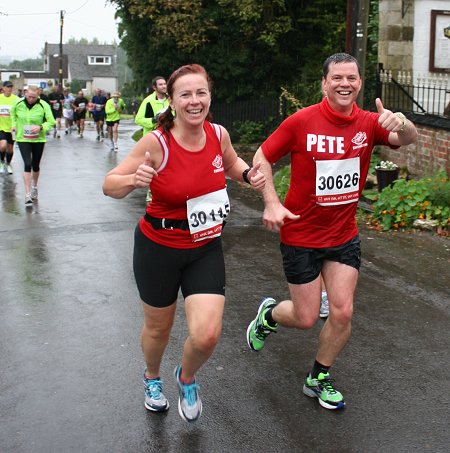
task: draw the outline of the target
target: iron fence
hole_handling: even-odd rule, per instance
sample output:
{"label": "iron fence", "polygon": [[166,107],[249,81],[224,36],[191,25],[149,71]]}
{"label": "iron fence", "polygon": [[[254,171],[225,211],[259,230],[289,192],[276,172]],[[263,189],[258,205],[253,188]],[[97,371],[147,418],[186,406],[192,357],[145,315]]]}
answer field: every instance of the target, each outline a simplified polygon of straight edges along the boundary
{"label": "iron fence", "polygon": [[418,76],[414,82],[410,72],[399,71],[395,79],[391,70],[380,69],[377,80],[377,97],[381,98],[384,106],[390,110],[396,111],[409,112],[416,114],[432,115],[442,117],[450,117],[450,90],[448,78],[442,75]]}
{"label": "iron fence", "polygon": [[277,120],[281,121],[280,108],[280,99],[277,97],[263,99],[242,101],[234,101],[230,103],[222,102],[213,102],[210,109],[213,116],[213,121],[222,125],[229,131],[233,131],[240,122],[251,121],[257,123],[267,124]]}
{"label": "iron fence", "polygon": [[[392,71],[381,69],[377,75],[376,96],[381,98],[385,107],[393,111],[402,111],[418,122],[434,124],[440,127],[449,128],[450,116],[450,83],[447,75],[441,75],[418,76],[415,81],[409,72],[399,71],[394,78]],[[269,96],[263,99],[227,102],[212,102],[211,110],[213,121],[223,125],[232,135],[241,123],[249,121],[263,124],[266,135],[278,125],[287,115],[285,102],[284,98],[280,100],[280,96]],[[298,98],[303,100],[303,95]],[[305,105],[311,104],[305,101]]]}

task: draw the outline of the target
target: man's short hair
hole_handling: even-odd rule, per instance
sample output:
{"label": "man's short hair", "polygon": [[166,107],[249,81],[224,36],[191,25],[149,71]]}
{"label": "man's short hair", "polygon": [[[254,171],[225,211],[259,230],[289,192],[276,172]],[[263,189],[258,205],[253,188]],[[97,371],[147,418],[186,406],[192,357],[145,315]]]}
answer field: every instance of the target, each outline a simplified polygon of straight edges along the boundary
{"label": "man's short hair", "polygon": [[162,80],[161,79],[165,81],[165,78],[161,76],[157,76],[153,78],[151,84],[152,82],[152,87],[155,87],[158,80]]}
{"label": "man's short hair", "polygon": [[361,69],[358,60],[354,57],[346,53],[335,53],[326,59],[323,65],[323,73],[322,75],[324,79],[327,77],[329,70],[330,64],[347,63],[355,63],[357,66],[359,74],[361,78]]}

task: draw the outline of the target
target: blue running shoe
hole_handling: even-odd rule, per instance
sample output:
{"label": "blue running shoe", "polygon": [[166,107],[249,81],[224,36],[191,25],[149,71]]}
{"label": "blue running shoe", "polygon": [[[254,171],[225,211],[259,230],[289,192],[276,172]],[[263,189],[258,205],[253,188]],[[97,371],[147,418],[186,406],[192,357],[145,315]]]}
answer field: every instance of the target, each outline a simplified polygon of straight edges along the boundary
{"label": "blue running shoe", "polygon": [[145,388],[145,400],[144,404],[146,408],[151,411],[158,412],[162,412],[168,410],[169,406],[169,403],[162,391],[162,382],[160,378],[150,379],[146,377],[144,372],[144,378],[143,380]]}
{"label": "blue running shoe", "polygon": [[188,422],[194,422],[199,418],[202,412],[202,403],[198,391],[199,387],[194,380],[191,384],[182,383],[180,379],[181,373],[181,366],[177,366],[174,371],[174,375],[178,385],[179,391],[178,411],[182,419]]}

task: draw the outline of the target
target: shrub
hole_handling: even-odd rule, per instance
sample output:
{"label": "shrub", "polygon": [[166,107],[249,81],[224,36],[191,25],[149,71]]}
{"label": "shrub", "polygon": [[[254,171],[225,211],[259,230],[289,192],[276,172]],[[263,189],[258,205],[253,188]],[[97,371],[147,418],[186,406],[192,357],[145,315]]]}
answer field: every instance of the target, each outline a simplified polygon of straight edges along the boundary
{"label": "shrub", "polygon": [[437,220],[443,229],[447,229],[450,221],[450,181],[443,170],[432,177],[416,180],[407,181],[404,179],[397,180],[392,187],[387,187],[379,194],[374,206],[374,212],[371,218],[371,223],[376,226],[385,231],[392,229],[406,228],[411,227],[416,219]]}
{"label": "shrub", "polygon": [[237,135],[237,142],[245,144],[252,144],[261,142],[264,138],[264,124],[248,120],[242,122],[233,124],[234,128]]}
{"label": "shrub", "polygon": [[289,188],[291,173],[291,166],[287,165],[277,172],[274,176],[274,185],[278,195],[281,201],[284,202],[287,192]]}

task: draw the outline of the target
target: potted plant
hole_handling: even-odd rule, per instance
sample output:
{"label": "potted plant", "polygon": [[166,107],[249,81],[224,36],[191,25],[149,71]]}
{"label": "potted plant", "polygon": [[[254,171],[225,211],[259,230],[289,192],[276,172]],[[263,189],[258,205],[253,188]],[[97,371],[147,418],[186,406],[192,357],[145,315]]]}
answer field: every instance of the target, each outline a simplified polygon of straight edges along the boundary
{"label": "potted plant", "polygon": [[399,175],[399,166],[391,161],[380,161],[378,165],[375,167],[377,178],[378,191],[381,192],[385,187],[390,186],[392,187],[394,181],[398,179]]}

